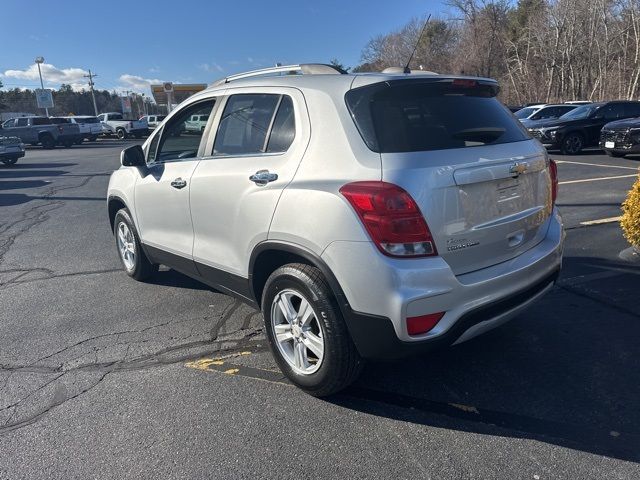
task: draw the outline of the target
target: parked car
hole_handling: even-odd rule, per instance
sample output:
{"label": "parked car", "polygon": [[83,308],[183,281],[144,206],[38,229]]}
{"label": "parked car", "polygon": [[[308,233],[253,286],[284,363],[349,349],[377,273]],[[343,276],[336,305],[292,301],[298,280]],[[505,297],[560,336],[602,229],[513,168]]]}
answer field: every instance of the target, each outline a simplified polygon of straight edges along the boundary
{"label": "parked car", "polygon": [[72,123],[74,123],[78,125],[82,137],[79,143],[83,140],[94,142],[102,132],[102,126],[100,120],[95,116],[67,116],[66,118]]}
{"label": "parked car", "polygon": [[594,102],[583,100],[575,100],[573,101],[568,101],[564,102],[565,104],[576,105],[587,105],[592,103]]}
{"label": "parked car", "polygon": [[25,156],[25,147],[20,138],[13,136],[9,137],[0,135],[0,161],[8,166],[13,165],[21,158]]}
{"label": "parked car", "polygon": [[2,130],[1,134],[9,136],[15,136],[20,138],[23,143],[27,144],[36,145],[40,144],[43,148],[48,149],[54,148],[57,144],[68,148],[75,144],[80,137],[79,126],[64,121],[60,122],[47,117],[42,117],[34,116],[32,117],[24,117],[9,119],[2,124]]}
{"label": "parked car", "polygon": [[577,108],[577,105],[571,105],[561,104],[557,105],[549,104],[551,105],[546,105],[540,108],[534,113],[525,118],[519,118],[520,122],[526,127],[532,127],[536,125],[538,121],[545,120],[555,119],[576,108]]}
{"label": "parked car", "polygon": [[640,118],[631,118],[607,123],[601,131],[599,146],[608,154],[613,157],[622,157],[628,154],[640,153]]}
{"label": "parked car", "polygon": [[[393,358],[467,340],[497,326],[522,311],[552,287],[560,270],[564,233],[556,204],[557,170],[542,145],[530,137],[496,98],[499,87],[494,80],[422,73],[347,74],[326,65],[289,65],[222,79],[179,105],[143,145],[133,145],[121,153],[121,167],[112,174],[108,188],[108,214],[123,269],[134,279],[145,280],[163,263],[262,309],[266,331],[276,362],[292,382],[313,395],[329,395],[356,379],[365,358]],[[195,115],[209,115],[206,129],[186,136],[182,125]]]}
{"label": "parked car", "polygon": [[534,105],[527,106],[521,109],[514,113],[515,117],[521,120],[526,119],[533,115],[547,104],[538,104]]}
{"label": "parked car", "polygon": [[156,128],[166,117],[166,115],[146,115],[140,118],[141,121],[146,121],[148,126],[149,130],[152,130]]}
{"label": "parked car", "polygon": [[116,135],[118,139],[124,139],[133,136],[136,138],[140,138],[145,135],[148,135],[149,131],[146,121],[142,120],[125,120],[122,114],[117,112],[109,112],[98,115],[98,118],[102,124],[103,128],[103,134],[112,135]]}
{"label": "parked car", "polygon": [[208,121],[209,115],[193,115],[189,118],[185,122],[184,128],[186,132],[199,132],[203,131]]}
{"label": "parked car", "polygon": [[563,154],[576,155],[586,147],[599,145],[600,133],[604,125],[615,120],[636,117],[640,117],[640,102],[634,101],[613,101],[611,102],[600,102],[579,106],[558,119],[538,122],[535,127],[529,128],[529,132],[542,143],[549,148],[560,148]]}

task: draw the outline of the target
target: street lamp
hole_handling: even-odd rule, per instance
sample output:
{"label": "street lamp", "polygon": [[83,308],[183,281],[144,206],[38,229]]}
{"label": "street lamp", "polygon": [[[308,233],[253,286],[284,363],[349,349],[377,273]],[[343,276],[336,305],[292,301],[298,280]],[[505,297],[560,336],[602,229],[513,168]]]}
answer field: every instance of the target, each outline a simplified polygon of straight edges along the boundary
{"label": "street lamp", "polygon": [[[35,58],[35,63],[37,64],[38,68],[40,81],[42,90],[44,90],[43,80],[42,77],[40,64],[44,63],[45,59],[41,56],[39,56]],[[48,117],[49,115],[48,108],[45,107],[46,116]]]}

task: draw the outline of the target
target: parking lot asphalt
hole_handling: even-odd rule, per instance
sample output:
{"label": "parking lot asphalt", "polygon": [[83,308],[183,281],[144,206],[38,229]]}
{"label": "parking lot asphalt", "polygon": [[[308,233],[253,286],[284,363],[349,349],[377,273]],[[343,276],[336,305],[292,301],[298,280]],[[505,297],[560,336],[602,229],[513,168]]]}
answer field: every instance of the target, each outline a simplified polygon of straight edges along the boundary
{"label": "parking lot asphalt", "polygon": [[118,166],[120,149],[131,143],[105,139],[97,144],[48,151],[32,147],[18,164],[0,171],[0,478],[379,478],[640,479],[640,306],[637,302],[640,268],[617,257],[626,246],[615,217],[640,165],[640,158],[614,159],[594,150],[572,157],[551,153],[559,163],[560,193],[558,201],[567,229],[564,266],[558,286],[529,310],[501,328],[463,344],[425,356],[392,363],[369,363],[355,386],[329,399],[315,399],[290,386],[280,375],[266,347],[259,312],[178,273],[164,268],[149,283],[137,283],[122,273],[106,215],[105,195],[110,172]]}

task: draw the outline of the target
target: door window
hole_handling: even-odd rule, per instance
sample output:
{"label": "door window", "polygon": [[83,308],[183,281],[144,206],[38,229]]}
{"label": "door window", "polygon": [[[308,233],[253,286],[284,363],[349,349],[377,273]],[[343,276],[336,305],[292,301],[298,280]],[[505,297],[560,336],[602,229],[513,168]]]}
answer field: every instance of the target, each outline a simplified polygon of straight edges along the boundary
{"label": "door window", "polygon": [[624,104],[610,104],[605,106],[603,110],[604,120],[613,120],[625,117],[624,116]]}
{"label": "door window", "polygon": [[28,119],[26,118],[20,118],[16,120],[16,125],[17,127],[21,127],[28,126]]}
{"label": "door window", "polygon": [[17,119],[10,119],[6,121],[2,124],[3,128],[11,128],[15,126],[16,120]]}
{"label": "door window", "polygon": [[180,112],[173,116],[169,122],[165,124],[161,132],[155,136],[150,145],[147,160],[149,163],[154,162],[163,162],[191,158],[196,157],[204,131],[187,131],[185,123],[195,116],[201,114],[210,114],[216,101],[212,99],[194,105],[190,105]]}
{"label": "door window", "polygon": [[268,134],[273,122],[277,107],[281,96],[273,94],[240,94],[229,97],[220,121],[213,149],[213,155],[242,155],[261,154],[267,151]]}
{"label": "door window", "polygon": [[295,122],[293,102],[290,97],[285,95],[283,97],[274,120],[267,147],[267,153],[285,152],[289,148],[295,137]]}
{"label": "door window", "polygon": [[640,103],[629,103],[625,105],[625,117],[633,118],[640,117]]}

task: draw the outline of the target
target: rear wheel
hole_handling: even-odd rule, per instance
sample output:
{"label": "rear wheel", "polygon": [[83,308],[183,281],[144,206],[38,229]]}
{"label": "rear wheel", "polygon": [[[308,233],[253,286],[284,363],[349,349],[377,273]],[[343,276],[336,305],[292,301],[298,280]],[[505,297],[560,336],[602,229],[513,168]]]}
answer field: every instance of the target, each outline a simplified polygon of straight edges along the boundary
{"label": "rear wheel", "polygon": [[267,334],[273,354],[281,370],[295,385],[314,396],[326,396],[344,389],[357,378],[364,364],[355,347],[328,284],[318,269],[305,264],[289,264],[279,268],[271,274],[265,286],[262,302],[262,309]]}
{"label": "rear wheel", "polygon": [[95,142],[97,140],[98,136],[97,135],[93,135],[88,138],[88,141],[93,142]]}
{"label": "rear wheel", "polygon": [[47,134],[40,137],[40,142],[43,148],[46,149],[53,149],[56,145],[55,141],[51,135]]}
{"label": "rear wheel", "polygon": [[139,281],[147,279],[158,271],[158,265],[150,262],[146,256],[141,246],[140,240],[128,210],[124,208],[117,212],[114,222],[114,232],[119,256],[126,273],[131,277]]}
{"label": "rear wheel", "polygon": [[117,138],[122,140],[127,138],[127,134],[125,130],[121,128],[120,128],[116,130],[116,134]]}
{"label": "rear wheel", "polygon": [[625,155],[625,153],[612,151],[608,150],[605,150],[606,154],[612,157],[617,158],[624,157]]}
{"label": "rear wheel", "polygon": [[584,137],[579,133],[576,132],[567,134],[562,141],[561,148],[562,153],[568,155],[575,155],[581,152],[584,146]]}
{"label": "rear wheel", "polygon": [[2,163],[3,163],[8,166],[11,166],[17,163],[18,159],[18,157],[13,157],[9,158],[6,158],[2,159]]}

